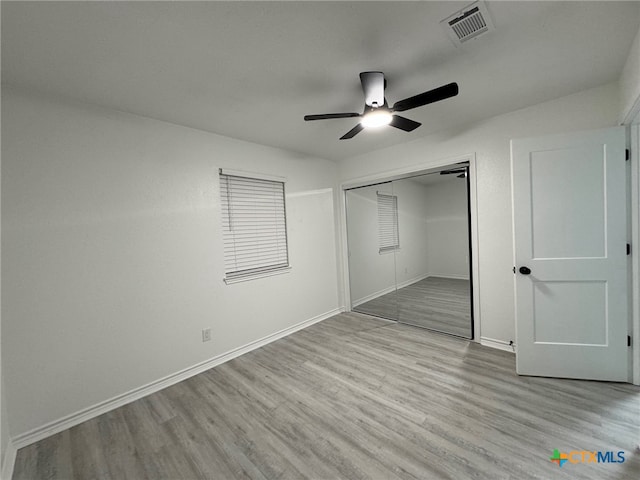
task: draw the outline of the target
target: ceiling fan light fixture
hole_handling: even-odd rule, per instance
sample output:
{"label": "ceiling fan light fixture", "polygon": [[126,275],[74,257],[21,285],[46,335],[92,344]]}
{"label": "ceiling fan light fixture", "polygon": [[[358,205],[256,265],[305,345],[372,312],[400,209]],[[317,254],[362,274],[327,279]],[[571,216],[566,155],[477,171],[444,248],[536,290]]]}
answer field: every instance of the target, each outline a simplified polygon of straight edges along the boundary
{"label": "ceiling fan light fixture", "polygon": [[373,111],[366,113],[363,117],[361,121],[361,125],[366,128],[375,128],[384,126],[389,124],[392,120],[392,114],[387,110],[373,110]]}
{"label": "ceiling fan light fixture", "polygon": [[360,121],[352,129],[342,136],[340,140],[351,139],[366,128],[379,128],[387,125],[406,132],[411,132],[419,127],[421,123],[396,114],[456,96],[458,92],[458,86],[455,82],[400,100],[389,107],[384,94],[386,83],[383,72],[361,72],[360,77],[365,100],[364,112],[361,114],[353,112],[304,115],[304,121],[360,117]]}

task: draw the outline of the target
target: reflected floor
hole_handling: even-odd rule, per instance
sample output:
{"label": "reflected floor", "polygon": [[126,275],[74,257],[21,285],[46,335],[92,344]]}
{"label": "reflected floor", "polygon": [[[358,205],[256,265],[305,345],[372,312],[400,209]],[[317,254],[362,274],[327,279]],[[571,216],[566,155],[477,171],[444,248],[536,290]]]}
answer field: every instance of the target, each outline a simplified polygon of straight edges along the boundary
{"label": "reflected floor", "polygon": [[472,336],[471,325],[470,296],[470,284],[468,280],[453,279],[438,277],[429,277],[393,292],[386,294],[355,307],[355,311],[400,321],[401,322],[455,335],[469,338]]}

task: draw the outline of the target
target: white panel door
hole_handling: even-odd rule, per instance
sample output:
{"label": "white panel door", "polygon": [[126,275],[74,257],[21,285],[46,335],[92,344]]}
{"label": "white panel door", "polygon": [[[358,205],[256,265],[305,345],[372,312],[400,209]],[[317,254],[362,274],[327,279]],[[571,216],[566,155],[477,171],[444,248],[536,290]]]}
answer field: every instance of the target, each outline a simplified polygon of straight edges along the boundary
{"label": "white panel door", "polygon": [[628,286],[626,250],[627,234],[625,163],[625,133],[623,127],[604,130],[526,139],[512,140],[511,145],[516,311],[516,364],[518,374],[541,376],[619,381],[628,381]]}

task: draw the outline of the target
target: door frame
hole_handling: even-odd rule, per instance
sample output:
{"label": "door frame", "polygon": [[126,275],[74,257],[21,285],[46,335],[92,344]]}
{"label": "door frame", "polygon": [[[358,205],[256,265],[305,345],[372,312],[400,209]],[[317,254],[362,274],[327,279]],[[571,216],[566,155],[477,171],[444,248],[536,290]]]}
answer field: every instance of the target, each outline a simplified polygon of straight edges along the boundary
{"label": "door frame", "polygon": [[630,158],[631,180],[631,203],[630,208],[631,226],[631,325],[629,330],[632,336],[631,369],[632,383],[640,386],[640,110],[628,128],[631,154]]}
{"label": "door frame", "polygon": [[342,289],[344,307],[344,311],[351,311],[351,294],[350,289],[347,232],[346,190],[377,183],[396,180],[427,173],[432,173],[446,167],[459,163],[468,162],[469,202],[470,242],[471,256],[470,261],[471,270],[472,298],[471,307],[473,314],[473,341],[480,343],[481,337],[481,313],[479,301],[480,297],[478,250],[478,228],[476,174],[476,153],[472,153],[444,158],[432,162],[419,164],[410,167],[389,170],[374,174],[350,179],[341,183],[338,198],[338,203],[340,246],[340,262],[342,277]]}
{"label": "door frame", "polygon": [[634,100],[628,109],[622,109],[619,124],[627,127],[627,147],[631,152],[630,158],[631,184],[630,200],[631,202],[630,209],[631,273],[631,302],[630,306],[631,313],[629,330],[632,336],[630,381],[636,385],[640,385],[640,91],[636,91]]}

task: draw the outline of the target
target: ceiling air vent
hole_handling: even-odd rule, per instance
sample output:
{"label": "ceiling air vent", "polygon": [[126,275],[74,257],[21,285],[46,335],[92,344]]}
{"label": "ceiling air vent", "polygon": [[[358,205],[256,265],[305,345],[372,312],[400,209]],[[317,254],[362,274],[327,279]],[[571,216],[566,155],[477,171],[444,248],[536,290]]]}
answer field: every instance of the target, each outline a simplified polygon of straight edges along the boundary
{"label": "ceiling air vent", "polygon": [[460,45],[465,42],[495,29],[493,24],[483,1],[478,1],[460,10],[444,20],[440,22],[455,45]]}

